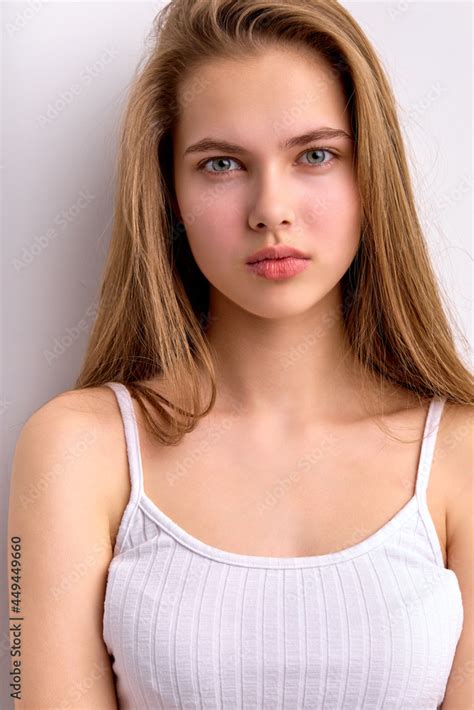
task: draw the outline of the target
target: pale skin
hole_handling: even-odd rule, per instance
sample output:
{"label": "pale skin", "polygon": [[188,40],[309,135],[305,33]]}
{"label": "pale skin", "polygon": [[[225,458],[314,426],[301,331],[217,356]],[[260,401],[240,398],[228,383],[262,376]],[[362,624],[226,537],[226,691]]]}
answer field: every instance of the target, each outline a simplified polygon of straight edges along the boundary
{"label": "pale skin", "polygon": [[[339,85],[321,62],[273,49],[257,60],[235,63],[223,61],[198,70],[204,88],[187,101],[173,136],[175,187],[180,212],[196,262],[210,283],[212,320],[208,336],[219,357],[219,400],[237,402],[248,415],[282,426],[286,436],[291,425],[299,437],[311,422],[331,419],[346,411],[357,377],[350,357],[342,363],[346,351],[340,314],[340,279],[351,263],[358,248],[361,226],[361,208],[353,167],[353,142],[345,100]],[[261,247],[287,243],[311,255],[310,267],[302,274],[281,282],[268,281],[249,272],[244,260]],[[215,149],[184,154],[189,147],[207,136],[238,144],[246,152],[230,154],[224,175],[210,158],[228,155]],[[280,151],[277,143],[322,127],[344,130],[348,137],[314,140]],[[295,350],[303,351],[293,366],[287,364]],[[193,80],[193,75],[183,84],[183,95]],[[195,168],[207,160],[206,173]],[[295,107],[297,117],[287,120]],[[326,146],[339,156],[320,149]]]}
{"label": "pale skin", "polygon": [[[177,203],[196,262],[210,283],[212,316],[208,336],[218,356],[218,400],[211,417],[183,443],[183,450],[199,446],[200,438],[226,414],[235,416],[231,432],[222,434],[208,457],[200,457],[200,475],[187,476],[178,496],[174,482],[168,504],[186,525],[225,548],[254,554],[309,555],[339,549],[377,529],[409,498],[411,481],[400,481],[400,471],[414,470],[419,445],[391,448],[364,412],[360,397],[361,375],[345,342],[340,311],[340,280],[357,252],[361,228],[361,205],[353,167],[353,144],[345,96],[323,62],[290,51],[272,50],[258,58],[239,63],[224,61],[198,69],[204,88],[187,101],[174,134],[174,172]],[[297,247],[311,256],[310,267],[296,277],[274,283],[248,272],[244,260],[258,248],[282,243]],[[403,392],[388,388],[382,403],[374,383],[364,383],[377,413],[385,406],[393,422],[413,427],[407,438],[418,436],[425,416]],[[314,441],[327,443],[311,466],[311,475],[302,476],[277,505],[262,509],[257,503],[314,448]],[[217,175],[216,158],[227,156],[214,148],[195,152],[188,149],[206,136],[242,146],[227,157],[226,174]],[[348,136],[308,142],[282,150],[278,143],[323,127],[344,131]],[[355,508],[347,490],[362,491],[372,511]],[[384,487],[378,480],[382,466],[381,449],[392,462]],[[358,439],[373,451],[373,474],[369,473]],[[201,517],[210,491],[221,503]],[[151,490],[163,501],[162,481],[150,476]],[[159,453],[171,471],[176,452],[172,449]],[[333,529],[336,510],[350,525]],[[182,87],[184,96],[191,96],[192,74]],[[190,501],[180,515],[173,500]],[[316,499],[322,512],[315,520],[313,503]],[[298,106],[297,118],[283,121]],[[220,478],[223,465],[226,470],[225,484]],[[202,506],[193,504],[200,494]],[[153,457],[154,446],[144,455]]]}
{"label": "pale skin", "polygon": [[[209,545],[236,553],[284,557],[323,554],[358,544],[387,522],[412,496],[426,410],[404,391],[363,379],[345,343],[341,320],[339,282],[358,249],[362,214],[353,168],[353,147],[350,139],[319,140],[281,150],[277,143],[325,125],[351,133],[343,93],[322,62],[310,56],[274,50],[242,62],[214,62],[199,69],[202,88],[185,106],[174,135],[174,165],[177,202],[196,261],[210,283],[212,316],[209,337],[217,353],[218,395],[215,409],[176,447],[162,447],[149,437],[136,402],[146,495],[180,526]],[[24,613],[23,700],[14,707],[50,707],[69,698],[71,707],[116,708],[113,675],[102,637],[102,614],[106,578],[116,534],[131,492],[122,423],[113,391],[101,386],[89,392],[66,392],[41,407],[24,426],[15,452],[9,513],[9,536],[20,535],[23,542],[23,609]],[[442,710],[468,709],[472,696],[472,412],[465,407],[447,406],[442,417],[428,491],[428,502],[445,564],[458,575],[463,597],[465,619]],[[246,271],[245,258],[263,245],[288,243],[311,254],[311,266],[302,274],[283,282],[267,282]],[[182,156],[187,147],[207,136],[242,145],[246,153],[213,150]],[[229,158],[223,169],[233,174],[214,177],[196,170],[196,165],[212,158]],[[94,552],[80,581],[58,595],[76,564]],[[261,505],[279,482],[299,472],[272,505]],[[98,664],[102,670],[79,698],[70,701],[72,689],[91,676]],[[404,444],[390,438],[375,425],[374,417],[379,415],[397,437],[413,442]],[[320,169],[309,164],[331,160],[320,148],[334,148],[341,157]],[[65,457],[87,433],[89,445],[71,460]],[[41,491],[26,508],[19,498],[36,486]],[[40,487],[56,462],[61,466],[51,485]],[[195,463],[176,476],[178,466],[189,458]],[[217,171],[223,163],[210,161],[206,169]],[[151,384],[166,393],[166,384],[155,379]],[[362,386],[368,400],[365,409],[360,394]]]}

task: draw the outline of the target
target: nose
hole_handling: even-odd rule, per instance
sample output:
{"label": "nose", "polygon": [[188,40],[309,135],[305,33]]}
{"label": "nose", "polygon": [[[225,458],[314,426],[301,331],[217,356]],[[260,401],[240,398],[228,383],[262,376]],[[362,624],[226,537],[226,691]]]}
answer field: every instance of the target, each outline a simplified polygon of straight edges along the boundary
{"label": "nose", "polygon": [[293,209],[290,204],[290,199],[281,186],[277,186],[276,181],[272,185],[264,187],[258,193],[249,211],[248,222],[251,229],[259,231],[269,230],[268,231],[290,226],[295,222],[295,217]]}
{"label": "nose", "polygon": [[253,229],[255,229],[259,231],[263,231],[267,230],[269,231],[274,230],[283,226],[290,226],[290,220],[284,219],[279,221],[277,220],[266,219],[265,221],[260,221],[254,226],[251,225]]}

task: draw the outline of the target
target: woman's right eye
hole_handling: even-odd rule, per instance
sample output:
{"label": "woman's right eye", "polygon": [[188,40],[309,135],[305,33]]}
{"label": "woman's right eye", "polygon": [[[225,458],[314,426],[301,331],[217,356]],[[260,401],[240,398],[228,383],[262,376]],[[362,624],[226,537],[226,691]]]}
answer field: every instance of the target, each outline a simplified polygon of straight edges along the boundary
{"label": "woman's right eye", "polygon": [[224,169],[225,170],[205,170],[206,166],[210,163],[218,163],[218,162],[222,163],[237,162],[233,159],[225,156],[220,156],[208,159],[199,165],[197,169],[199,170],[213,175],[221,173],[227,173],[232,171]]}

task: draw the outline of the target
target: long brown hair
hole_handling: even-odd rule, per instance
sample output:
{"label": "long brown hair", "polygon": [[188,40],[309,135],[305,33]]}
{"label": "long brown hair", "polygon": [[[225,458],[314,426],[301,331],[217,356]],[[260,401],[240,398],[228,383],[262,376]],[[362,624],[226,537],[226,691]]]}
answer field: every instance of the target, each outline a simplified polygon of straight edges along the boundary
{"label": "long brown hair", "polygon": [[[344,89],[354,137],[356,176],[361,197],[364,219],[359,249],[342,282],[341,317],[350,347],[367,373],[411,391],[420,401],[439,396],[457,404],[473,404],[472,377],[456,351],[452,330],[445,314],[417,212],[392,90],[371,44],[351,15],[335,0],[172,0],[155,16],[149,51],[137,70],[122,123],[117,168],[117,186],[113,230],[100,295],[98,311],[76,388],[97,387],[111,380],[125,383],[140,405],[148,427],[162,443],[175,444],[213,407],[216,397],[214,354],[206,335],[209,285],[193,259],[182,222],[176,217],[172,170],[172,128],[187,97],[178,94],[183,77],[213,58],[245,58],[272,45],[285,43],[308,48],[328,60],[332,75]],[[142,382],[155,377],[166,383],[172,397],[164,396]],[[209,376],[210,400],[203,404],[199,370]],[[190,92],[199,92],[201,85],[198,71]]]}

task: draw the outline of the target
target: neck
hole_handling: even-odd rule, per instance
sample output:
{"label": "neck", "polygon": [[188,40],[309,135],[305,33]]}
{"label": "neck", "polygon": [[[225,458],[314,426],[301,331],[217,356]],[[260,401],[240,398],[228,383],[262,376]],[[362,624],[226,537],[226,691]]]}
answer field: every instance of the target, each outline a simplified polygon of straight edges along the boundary
{"label": "neck", "polygon": [[289,420],[295,424],[318,420],[339,419],[359,402],[361,379],[361,370],[347,341],[343,324],[340,294],[335,290],[313,307],[304,312],[277,318],[263,317],[249,313],[211,289],[210,316],[207,336],[215,355],[217,383],[216,409],[221,410],[237,410],[247,416],[261,416]]}

